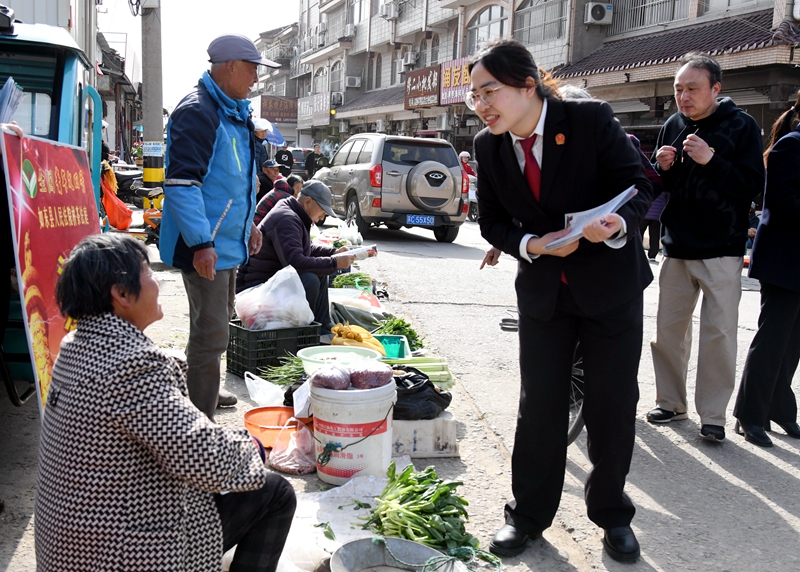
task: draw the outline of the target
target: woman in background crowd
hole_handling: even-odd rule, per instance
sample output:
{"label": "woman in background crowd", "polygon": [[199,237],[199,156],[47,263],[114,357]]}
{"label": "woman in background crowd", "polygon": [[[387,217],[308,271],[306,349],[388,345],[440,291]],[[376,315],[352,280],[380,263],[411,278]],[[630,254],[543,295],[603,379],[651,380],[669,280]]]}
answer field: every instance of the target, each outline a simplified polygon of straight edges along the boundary
{"label": "woman in background crowd", "polygon": [[748,353],[734,410],[737,433],[743,434],[747,441],[762,447],[774,445],[765,431],[771,429],[770,420],[781,427],[789,436],[800,439],[800,427],[797,422],[797,404],[791,385],[800,357],[800,235],[797,230],[800,220],[800,125],[791,130],[800,113],[800,91],[795,102],[773,125],[771,142],[765,153],[767,172],[762,216],[757,231],[751,256],[749,276],[758,279],[761,285],[761,310],[758,321],[758,329]]}

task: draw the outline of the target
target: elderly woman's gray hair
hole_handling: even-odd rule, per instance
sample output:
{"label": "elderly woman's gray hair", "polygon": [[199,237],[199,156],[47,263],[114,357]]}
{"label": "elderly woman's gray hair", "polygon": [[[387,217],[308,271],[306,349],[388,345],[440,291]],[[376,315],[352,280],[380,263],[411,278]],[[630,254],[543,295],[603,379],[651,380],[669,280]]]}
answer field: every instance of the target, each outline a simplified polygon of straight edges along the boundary
{"label": "elderly woman's gray hair", "polygon": [[113,311],[111,288],[115,285],[137,298],[141,290],[141,278],[142,264],[149,264],[147,248],[141,241],[123,234],[109,233],[88,236],[75,246],[64,266],[56,287],[56,300],[62,315],[76,319],[90,317]]}

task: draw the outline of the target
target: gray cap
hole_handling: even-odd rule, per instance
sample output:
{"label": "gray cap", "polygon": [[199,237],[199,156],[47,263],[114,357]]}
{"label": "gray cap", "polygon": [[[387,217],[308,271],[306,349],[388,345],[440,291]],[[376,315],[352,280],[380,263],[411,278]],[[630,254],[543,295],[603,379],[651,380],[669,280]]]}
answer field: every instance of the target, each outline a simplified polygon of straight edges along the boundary
{"label": "gray cap", "polygon": [[315,200],[324,211],[331,217],[337,218],[332,209],[332,197],[331,192],[327,185],[326,185],[320,181],[312,179],[304,183],[300,193],[303,195],[309,197]]}
{"label": "gray cap", "polygon": [[253,41],[242,35],[223,35],[213,40],[210,44],[207,50],[210,63],[217,63],[240,60],[274,68],[281,68],[280,64],[262,57]]}

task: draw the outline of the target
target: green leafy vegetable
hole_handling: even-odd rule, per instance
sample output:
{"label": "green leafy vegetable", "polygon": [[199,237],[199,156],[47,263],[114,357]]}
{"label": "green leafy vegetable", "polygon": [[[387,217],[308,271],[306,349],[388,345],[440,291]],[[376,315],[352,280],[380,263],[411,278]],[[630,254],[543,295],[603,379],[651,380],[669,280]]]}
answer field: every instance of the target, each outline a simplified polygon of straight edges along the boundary
{"label": "green leafy vegetable", "polygon": [[479,540],[465,531],[465,520],[469,519],[466,509],[468,502],[454,492],[463,483],[454,481],[442,481],[431,465],[421,472],[414,472],[411,464],[398,474],[393,461],[387,472],[389,482],[377,501],[376,507],[372,510],[363,527],[383,536],[402,538],[422,543],[442,551],[467,546],[477,549]]}
{"label": "green leafy vegetable", "polygon": [[313,526],[322,528],[325,537],[331,540],[336,540],[335,535],[333,531],[328,522],[323,522],[313,525]]}
{"label": "green leafy vegetable", "polygon": [[348,506],[353,506],[353,510],[366,509],[371,509],[371,504],[363,502],[356,499],[352,499],[352,501],[344,505],[338,507],[340,510]]}
{"label": "green leafy vegetable", "polygon": [[411,326],[407,321],[402,318],[391,317],[381,323],[379,322],[380,326],[377,331],[372,333],[395,335],[405,335],[408,341],[411,352],[424,347],[424,341]]}
{"label": "green leafy vegetable", "polygon": [[372,279],[369,274],[361,272],[352,272],[348,273],[340,274],[333,279],[333,288],[342,288],[347,286],[351,286],[353,287],[371,289]]}

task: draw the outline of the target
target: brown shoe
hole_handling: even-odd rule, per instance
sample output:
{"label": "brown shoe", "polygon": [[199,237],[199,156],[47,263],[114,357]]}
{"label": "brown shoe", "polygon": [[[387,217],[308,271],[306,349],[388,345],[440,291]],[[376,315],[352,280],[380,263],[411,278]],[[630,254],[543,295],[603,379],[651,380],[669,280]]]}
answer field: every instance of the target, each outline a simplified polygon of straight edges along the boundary
{"label": "brown shoe", "polygon": [[236,405],[238,401],[237,397],[233,394],[221,388],[219,391],[217,407],[231,407]]}

